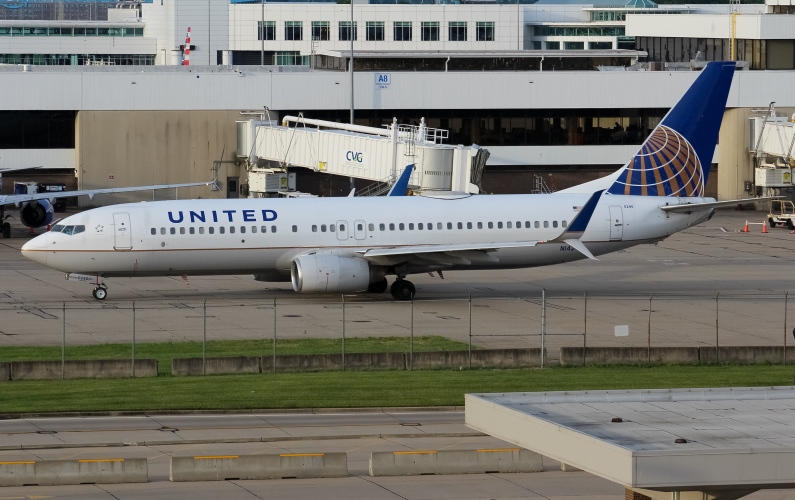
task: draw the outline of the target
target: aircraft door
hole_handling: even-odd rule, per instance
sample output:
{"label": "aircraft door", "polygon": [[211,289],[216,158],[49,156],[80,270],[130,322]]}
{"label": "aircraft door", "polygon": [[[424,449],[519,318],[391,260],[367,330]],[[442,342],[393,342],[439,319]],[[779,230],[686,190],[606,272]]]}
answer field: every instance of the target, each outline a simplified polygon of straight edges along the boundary
{"label": "aircraft door", "polygon": [[344,241],[348,239],[349,235],[349,230],[347,221],[337,221],[337,230],[336,232],[338,241]]}
{"label": "aircraft door", "polygon": [[623,239],[623,212],[621,206],[617,205],[609,205],[610,219],[610,241],[618,241]]}
{"label": "aircraft door", "polygon": [[354,235],[356,240],[364,240],[366,237],[366,225],[365,221],[361,220],[354,221]]}
{"label": "aircraft door", "polygon": [[124,212],[113,213],[114,225],[114,250],[130,250],[132,247],[132,237],[129,213]]}

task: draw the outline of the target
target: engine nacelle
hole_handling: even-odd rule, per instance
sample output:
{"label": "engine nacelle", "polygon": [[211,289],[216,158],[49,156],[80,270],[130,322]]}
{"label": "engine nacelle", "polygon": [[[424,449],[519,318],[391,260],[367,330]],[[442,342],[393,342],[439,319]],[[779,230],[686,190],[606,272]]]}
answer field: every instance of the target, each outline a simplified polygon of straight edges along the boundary
{"label": "engine nacelle", "polygon": [[301,256],[294,260],[291,267],[292,286],[295,291],[301,293],[349,293],[366,291],[369,285],[383,278],[383,270],[371,269],[369,263],[362,259],[341,257],[334,255],[313,254]]}
{"label": "engine nacelle", "polygon": [[25,226],[35,228],[42,227],[52,223],[54,216],[54,209],[52,204],[45,199],[35,201],[26,203],[20,208],[20,215],[21,221]]}

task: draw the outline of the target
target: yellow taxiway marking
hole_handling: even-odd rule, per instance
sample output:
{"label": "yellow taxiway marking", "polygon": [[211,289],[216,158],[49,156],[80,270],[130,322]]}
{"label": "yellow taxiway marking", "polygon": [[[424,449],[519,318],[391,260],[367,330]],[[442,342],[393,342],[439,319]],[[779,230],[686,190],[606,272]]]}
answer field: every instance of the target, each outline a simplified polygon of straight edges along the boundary
{"label": "yellow taxiway marking", "polygon": [[124,459],[80,459],[82,460],[78,460],[78,462],[118,462],[126,460]]}
{"label": "yellow taxiway marking", "polygon": [[392,452],[395,454],[422,454],[437,453],[437,451],[405,451],[401,452]]}
{"label": "yellow taxiway marking", "polygon": [[510,451],[519,451],[521,450],[517,448],[515,449],[491,449],[477,450],[477,452],[491,452]]}
{"label": "yellow taxiway marking", "polygon": [[240,456],[201,456],[199,457],[194,457],[194,459],[216,459],[233,458],[237,458]]}
{"label": "yellow taxiway marking", "polygon": [[0,464],[4,465],[9,464],[33,464],[36,462],[34,461],[18,461],[14,462],[0,462]]}
{"label": "yellow taxiway marking", "polygon": [[323,453],[307,453],[305,454],[282,454],[278,456],[283,457],[288,457],[307,456],[322,456],[325,454]]}

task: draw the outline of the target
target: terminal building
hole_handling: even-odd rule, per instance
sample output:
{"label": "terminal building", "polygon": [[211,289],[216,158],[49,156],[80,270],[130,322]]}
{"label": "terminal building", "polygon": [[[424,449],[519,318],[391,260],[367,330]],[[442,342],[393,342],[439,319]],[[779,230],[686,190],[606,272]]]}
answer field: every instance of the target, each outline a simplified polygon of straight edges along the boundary
{"label": "terminal building", "polygon": [[[0,127],[0,168],[43,167],[48,174],[59,168],[81,189],[202,181],[218,172],[222,190],[186,189],[178,197],[246,196],[248,163],[236,154],[237,122],[253,118],[277,122],[287,115],[347,123],[353,113],[355,124],[378,128],[393,122],[447,130],[448,144],[477,145],[490,153],[482,180],[483,192],[518,193],[560,189],[610,173],[622,166],[695,78],[706,61],[736,59],[738,65],[706,193],[721,199],[748,198],[767,188],[791,195],[792,183],[763,184],[754,168],[790,169],[792,147],[781,147],[774,157],[757,149],[764,122],[787,124],[795,109],[795,20],[789,0],[767,0],[767,4],[658,5],[648,0],[540,0],[535,3],[418,3],[248,2],[236,0],[71,1],[35,2],[4,0],[0,4]],[[296,167],[299,190],[328,195],[348,194],[349,178],[325,174],[321,168]],[[88,204],[152,198],[151,193],[97,197]],[[3,191],[12,189],[9,173]],[[353,47],[353,78],[349,72]],[[776,118],[769,111],[775,101]]]}

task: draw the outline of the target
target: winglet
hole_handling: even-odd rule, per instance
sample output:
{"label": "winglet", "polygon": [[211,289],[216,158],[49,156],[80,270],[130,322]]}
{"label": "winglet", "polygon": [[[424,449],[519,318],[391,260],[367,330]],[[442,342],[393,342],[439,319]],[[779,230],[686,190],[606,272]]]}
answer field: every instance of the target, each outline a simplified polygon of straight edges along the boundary
{"label": "winglet", "polygon": [[407,190],[410,177],[415,165],[411,164],[406,166],[406,167],[397,181],[390,190],[386,196],[405,196]]}
{"label": "winglet", "polygon": [[580,240],[590,222],[596,207],[604,191],[600,190],[594,193],[578,213],[564,232],[556,238],[548,242],[560,243],[564,243],[569,245],[587,257],[591,259],[597,260],[587,248]]}

